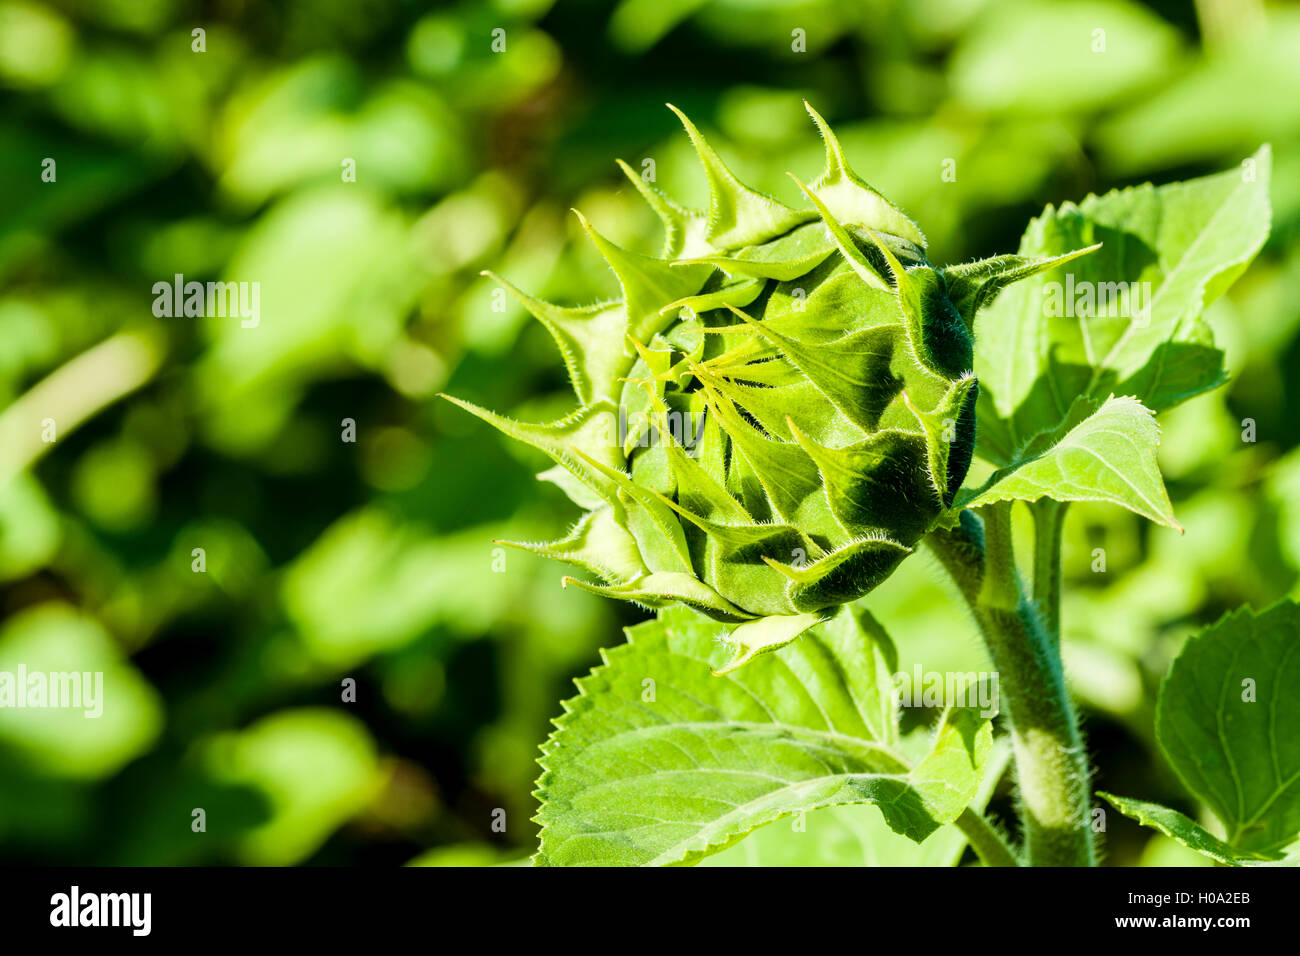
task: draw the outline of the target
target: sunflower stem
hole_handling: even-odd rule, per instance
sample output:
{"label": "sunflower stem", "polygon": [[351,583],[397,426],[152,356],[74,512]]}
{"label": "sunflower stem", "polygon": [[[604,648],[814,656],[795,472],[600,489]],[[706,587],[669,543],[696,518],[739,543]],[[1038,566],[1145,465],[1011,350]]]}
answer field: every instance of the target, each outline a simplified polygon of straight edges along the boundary
{"label": "sunflower stem", "polygon": [[932,533],[927,539],[973,611],[992,657],[1012,732],[1027,862],[1036,866],[1095,865],[1096,859],[1090,822],[1090,773],[1077,718],[1065,684],[1059,649],[1031,601],[1026,598],[1015,563],[1011,532],[1011,503],[1003,502],[982,508],[983,525],[968,511],[957,529]]}

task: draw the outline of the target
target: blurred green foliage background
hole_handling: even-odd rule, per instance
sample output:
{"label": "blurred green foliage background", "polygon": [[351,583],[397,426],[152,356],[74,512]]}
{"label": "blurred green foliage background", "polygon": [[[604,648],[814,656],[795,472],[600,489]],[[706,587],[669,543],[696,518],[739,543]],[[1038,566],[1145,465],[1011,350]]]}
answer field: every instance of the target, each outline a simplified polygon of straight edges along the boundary
{"label": "blurred green foliage background", "polygon": [[[1300,8],[1241,0],[859,0],[497,0],[438,5],[402,0],[0,0],[0,670],[103,670],[106,713],[0,710],[0,857],[11,862],[110,864],[483,864],[522,858],[534,847],[533,757],[571,683],[639,612],[558,585],[561,569],[492,541],[556,537],[576,515],[554,487],[535,481],[532,455],[434,397],[443,390],[538,421],[568,410],[567,382],[550,338],[512,302],[498,311],[484,267],[552,301],[586,302],[618,293],[612,275],[582,238],[570,205],[619,244],[655,252],[660,228],[612,162],[653,163],[659,187],[694,206],[704,203],[705,182],[665,100],[695,117],[743,179],[793,203],[787,169],[807,179],[821,168],[821,144],[799,101],[805,96],[834,123],[857,170],[923,225],[937,264],[1014,250],[1026,222],[1047,204],[1146,180],[1164,182],[1234,166],[1265,140],[1276,147],[1273,236],[1257,263],[1209,313],[1233,376],[1229,386],[1165,415],[1161,454],[1184,537],[1115,509],[1073,507],[1066,530],[1065,656],[1085,713],[1098,786],[1197,812],[1153,750],[1154,689],[1182,639],[1229,608],[1300,593],[1300,148]],[[987,666],[972,628],[927,557],[911,561],[868,601],[900,645],[902,669],[971,670]],[[188,280],[259,281],[261,325],[225,318],[155,318],[152,285],[180,273]],[[1111,815],[1110,863],[1197,863],[1200,858]],[[57,442],[40,442],[42,419],[58,422]],[[206,810],[206,833],[191,832],[192,809]],[[345,678],[356,680],[356,702],[341,701]],[[1255,420],[1257,442],[1242,441],[1244,418]]]}

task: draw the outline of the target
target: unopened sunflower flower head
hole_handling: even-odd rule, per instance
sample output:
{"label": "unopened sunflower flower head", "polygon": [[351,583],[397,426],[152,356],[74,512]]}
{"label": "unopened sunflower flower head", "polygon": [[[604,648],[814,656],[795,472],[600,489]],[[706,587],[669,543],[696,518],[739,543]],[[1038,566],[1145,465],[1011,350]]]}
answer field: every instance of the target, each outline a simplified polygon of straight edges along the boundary
{"label": "unopened sunflower flower head", "polygon": [[732,625],[729,670],[787,642],[881,584],[950,508],[973,457],[978,384],[973,374],[973,317],[1003,286],[1073,256],[1034,260],[1009,255],[939,270],[927,262],[925,236],[911,220],[852,171],[830,126],[809,106],[826,146],[826,168],[814,182],[800,186],[807,207],[794,209],[742,185],[685,115],[678,113],[700,159],[711,190],[708,213],[684,209],[619,163],[667,228],[662,256],[649,257],[618,247],[581,220],[592,242],[617,276],[623,295],[616,301],[578,308],[550,304],[505,285],[555,337],[579,406],[559,422],[529,425],[452,398],[503,432],[544,452],[557,463],[541,475],[556,482],[586,513],[561,541],[516,545],[571,564],[584,574],[565,582],[655,609],[679,603]]}

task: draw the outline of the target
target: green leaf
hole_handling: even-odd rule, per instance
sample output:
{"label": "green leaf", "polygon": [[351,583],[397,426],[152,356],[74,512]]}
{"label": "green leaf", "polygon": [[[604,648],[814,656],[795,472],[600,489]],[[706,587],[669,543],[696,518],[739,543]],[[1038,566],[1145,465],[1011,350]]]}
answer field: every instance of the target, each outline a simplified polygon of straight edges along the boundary
{"label": "green leaf", "polygon": [[1271,854],[1283,849],[1300,835],[1300,696],[1294,691],[1300,681],[1300,607],[1287,600],[1257,615],[1248,608],[1238,609],[1189,640],[1161,685],[1156,716],[1156,735],[1163,752],[1188,790],[1207,805],[1224,824],[1228,843],[1240,852]]}
{"label": "green leaf", "polygon": [[1014,500],[1035,501],[1044,497],[1060,501],[1103,501],[1121,505],[1155,522],[1182,530],[1175,518],[1155,457],[1160,435],[1152,413],[1135,399],[1111,397],[1101,406],[1074,425],[1074,420],[1087,413],[1088,403],[1081,399],[1055,436],[1047,436],[1028,447],[1024,460],[995,474],[984,488],[959,500],[958,507],[977,507],[999,501]]}
{"label": "green leaf", "polygon": [[1146,826],[1151,827],[1187,847],[1217,862],[1230,866],[1257,864],[1273,857],[1242,853],[1214,835],[1184,814],[1160,804],[1099,792],[1099,794],[1127,816]]}
{"label": "green leaf", "polygon": [[1100,402],[1109,394],[1133,396],[1157,413],[1223,382],[1223,356],[1200,312],[1239,276],[1266,239],[1271,215],[1268,194],[1270,154],[1266,146],[1256,154],[1251,177],[1238,170],[1160,187],[1144,185],[1048,209],[1030,224],[1021,242],[1021,257],[1055,256],[1101,243],[1101,249],[1020,282],[1005,290],[976,319],[976,373],[981,383],[977,453],[998,466],[1012,466],[1035,436],[1055,430],[1068,415],[1076,395]]}
{"label": "green leaf", "polygon": [[578,682],[581,694],[567,702],[557,730],[544,747],[538,792],[542,832],[539,865],[689,864],[735,843],[751,830],[799,811],[844,804],[875,803],[892,829],[919,843],[966,809],[979,787],[992,743],[990,723],[968,709],[947,712],[928,754],[913,768],[898,754],[895,706],[891,679],[892,649],[874,621],[856,618],[848,609],[778,651],[759,656],[743,668],[718,678],[710,670],[726,659],[717,624],[686,610],[670,609],[658,619],[628,630],[629,643],[603,653],[606,663]]}

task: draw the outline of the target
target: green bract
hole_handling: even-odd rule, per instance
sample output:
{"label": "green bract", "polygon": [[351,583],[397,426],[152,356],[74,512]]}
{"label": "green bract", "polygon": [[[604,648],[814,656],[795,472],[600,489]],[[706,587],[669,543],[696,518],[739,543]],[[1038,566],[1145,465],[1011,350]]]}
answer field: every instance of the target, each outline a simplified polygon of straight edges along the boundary
{"label": "green bract", "polygon": [[711,193],[708,215],[681,208],[620,164],[667,226],[663,258],[643,256],[611,244],[583,220],[587,233],[620,281],[622,300],[577,308],[554,306],[506,286],[550,330],[564,357],[580,408],[550,425],[519,423],[465,402],[458,403],[507,434],[546,452],[559,466],[544,473],[588,512],[562,541],[518,546],[577,565],[599,581],[566,579],[598,593],[658,608],[678,602],[738,626],[730,636],[736,653],[724,671],[788,642],[838,607],[863,596],[886,578],[949,507],[966,474],[974,446],[976,394],[971,331],[975,312],[1007,284],[1078,255],[1038,259],[1007,256],[942,270],[928,264],[923,233],[900,211],[852,172],[828,124],[808,107],[826,143],[826,169],[804,192],[810,208],[792,209],[739,183],[691,122],[678,112],[703,165]]}

